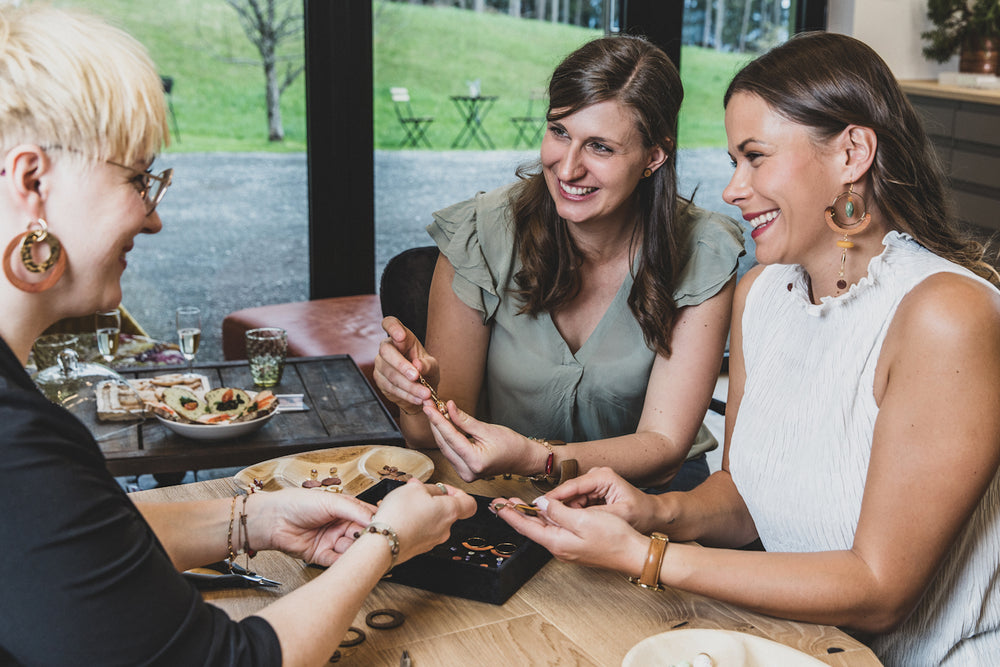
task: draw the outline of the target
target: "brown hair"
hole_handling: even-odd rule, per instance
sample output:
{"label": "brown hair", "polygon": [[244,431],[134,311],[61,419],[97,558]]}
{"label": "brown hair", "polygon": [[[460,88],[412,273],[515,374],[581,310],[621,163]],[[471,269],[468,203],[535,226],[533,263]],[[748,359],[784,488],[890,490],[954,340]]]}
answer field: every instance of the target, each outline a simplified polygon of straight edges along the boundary
{"label": "brown hair", "polygon": [[[606,101],[615,101],[632,111],[636,127],[646,148],[660,146],[668,155],[665,162],[653,175],[640,181],[634,194],[638,214],[632,244],[638,246],[639,258],[628,303],[650,348],[669,356],[672,327],[678,310],[671,294],[680,262],[681,241],[676,220],[680,211],[676,188],[676,145],[677,115],[684,93],[677,70],[663,51],[641,37],[620,35],[593,40],[570,54],[555,70],[550,81],[548,121],[559,120],[589,106]],[[516,248],[523,267],[513,276],[518,289],[511,290],[525,303],[519,312],[533,315],[552,311],[578,294],[580,255],[557,211],[538,164],[517,170],[522,181],[511,190],[510,201]]]}
{"label": "brown hair", "polygon": [[918,116],[886,64],[874,50],[859,40],[835,33],[815,32],[798,35],[748,64],[733,79],[724,97],[724,106],[738,91],[756,95],[785,118],[810,128],[818,141],[830,140],[852,124],[873,129],[878,139],[875,157],[869,172],[871,180],[871,198],[885,215],[889,227],[908,234],[919,243],[940,256],[965,267],[996,284],[1000,284],[996,270],[983,259],[985,249],[980,243],[963,237],[958,231],[948,199],[943,172]]}

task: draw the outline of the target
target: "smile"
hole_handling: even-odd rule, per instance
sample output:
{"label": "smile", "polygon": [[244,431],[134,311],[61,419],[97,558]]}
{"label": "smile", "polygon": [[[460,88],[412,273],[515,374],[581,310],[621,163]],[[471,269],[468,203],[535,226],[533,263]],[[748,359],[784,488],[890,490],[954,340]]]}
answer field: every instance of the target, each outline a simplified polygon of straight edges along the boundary
{"label": "smile", "polygon": [[591,193],[599,189],[595,187],[583,187],[571,186],[559,180],[560,189],[567,194],[575,196],[583,196]]}
{"label": "smile", "polygon": [[751,219],[746,220],[752,227],[756,228],[766,224],[774,220],[780,213],[780,209],[777,209],[760,214]]}

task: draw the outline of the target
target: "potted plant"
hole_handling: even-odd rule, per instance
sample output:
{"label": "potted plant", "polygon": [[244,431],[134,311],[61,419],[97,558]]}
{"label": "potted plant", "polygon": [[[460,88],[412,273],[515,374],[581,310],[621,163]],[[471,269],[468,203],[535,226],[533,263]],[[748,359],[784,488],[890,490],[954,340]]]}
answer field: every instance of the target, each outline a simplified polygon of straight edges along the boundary
{"label": "potted plant", "polygon": [[957,53],[961,55],[959,71],[992,74],[996,74],[998,57],[1000,53],[1000,0],[928,0],[927,16],[936,27],[920,35],[929,43],[922,49],[925,57],[943,63]]}

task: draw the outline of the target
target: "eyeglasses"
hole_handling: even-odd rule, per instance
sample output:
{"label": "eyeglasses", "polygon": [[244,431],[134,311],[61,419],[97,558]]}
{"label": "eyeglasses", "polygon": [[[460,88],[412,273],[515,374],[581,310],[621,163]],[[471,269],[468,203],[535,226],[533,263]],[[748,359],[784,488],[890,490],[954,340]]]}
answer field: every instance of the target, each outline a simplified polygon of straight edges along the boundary
{"label": "eyeglasses", "polygon": [[[126,169],[136,174],[132,181],[140,195],[144,199],[148,216],[152,214],[163,197],[172,180],[173,168],[168,168],[158,174],[154,174],[148,169],[141,171],[137,170],[132,167],[108,160],[104,160],[108,164]],[[84,155],[83,151],[74,148],[57,145],[42,146],[43,150],[64,150]]]}
{"label": "eyeglasses", "polygon": [[106,160],[108,164],[120,167],[134,172],[136,176],[132,179],[140,195],[145,201],[147,212],[147,216],[152,214],[158,204],[162,199],[167,189],[171,185],[173,168],[168,168],[158,174],[154,174],[148,169],[144,171],[139,171],[129,166]]}

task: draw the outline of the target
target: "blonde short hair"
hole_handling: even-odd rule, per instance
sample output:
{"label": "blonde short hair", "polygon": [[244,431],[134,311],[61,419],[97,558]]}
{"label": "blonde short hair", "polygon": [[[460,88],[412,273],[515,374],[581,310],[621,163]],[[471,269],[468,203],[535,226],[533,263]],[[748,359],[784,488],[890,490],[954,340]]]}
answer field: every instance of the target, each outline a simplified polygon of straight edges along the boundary
{"label": "blonde short hair", "polygon": [[91,158],[119,161],[124,164],[152,159],[169,140],[162,80],[145,48],[127,33],[90,15],[43,6],[22,6],[0,5],[0,149],[5,151],[23,143],[69,148]]}

